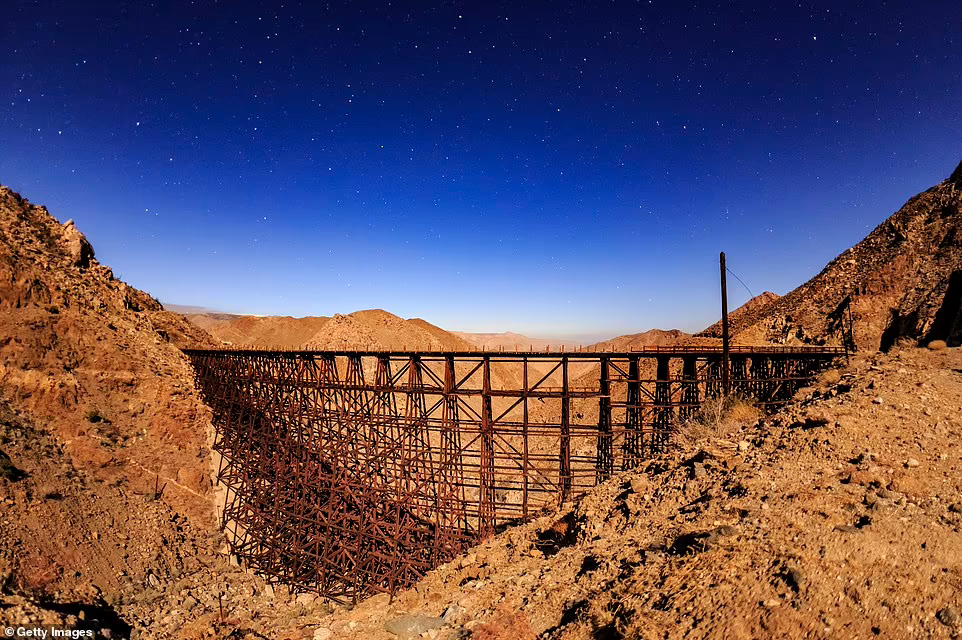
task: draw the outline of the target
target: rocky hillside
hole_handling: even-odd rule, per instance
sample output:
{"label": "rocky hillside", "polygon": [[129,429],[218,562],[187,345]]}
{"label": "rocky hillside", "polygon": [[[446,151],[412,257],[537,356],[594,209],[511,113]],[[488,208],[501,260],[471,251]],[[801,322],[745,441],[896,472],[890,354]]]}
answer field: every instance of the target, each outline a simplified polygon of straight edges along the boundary
{"label": "rocky hillside", "polygon": [[169,485],[168,498],[185,508],[194,503],[205,504],[210,484],[206,465],[208,412],[193,390],[191,369],[176,347],[186,344],[211,344],[210,338],[176,314],[167,313],[155,299],[115,278],[110,268],[98,263],[92,246],[71,221],[61,225],[44,207],[34,206],[7,188],[0,188],[0,392],[6,401],[58,435],[78,465],[107,481],[118,480],[138,489],[153,487],[156,478]]}
{"label": "rocky hillside", "polygon": [[678,329],[667,330],[652,329],[641,333],[624,335],[589,346],[589,350],[626,351],[648,347],[677,345],[688,342],[693,336]]}
{"label": "rocky hillside", "polygon": [[235,347],[248,346],[269,349],[299,349],[325,326],[331,318],[325,317],[256,316],[218,313],[193,313],[185,315],[188,320],[221,342]]}
{"label": "rocky hillside", "polygon": [[[188,313],[185,318],[222,343],[237,347],[276,349],[336,350],[347,349],[382,349],[431,351],[518,350],[566,349],[571,350],[586,346],[578,343],[534,338],[513,332],[493,333],[476,333],[448,331],[419,318],[404,319],[380,308],[324,317],[257,316],[216,313]],[[653,329],[642,333],[621,336],[587,347],[602,350],[627,350],[651,346],[664,346],[701,341],[680,330]],[[755,301],[769,300],[774,294],[765,293]],[[753,305],[749,302],[742,310]]]}
{"label": "rocky hillside", "polygon": [[744,343],[769,342],[784,344],[841,344],[848,329],[850,306],[855,342],[862,349],[887,349],[900,339],[926,342],[936,339],[947,339],[954,344],[962,342],[962,170],[961,163],[949,179],[909,200],[901,209],[881,224],[862,241],[836,258],[811,280],[782,298],[741,318],[736,340]]}
{"label": "rocky hillside", "polygon": [[337,314],[304,344],[304,348],[310,350],[367,349],[436,351],[449,350],[465,351],[476,349],[473,345],[454,335],[420,319],[405,320],[384,310],[377,309],[354,312],[346,315]]}
{"label": "rocky hillside", "polygon": [[374,309],[326,317],[259,316],[216,313],[199,313],[187,314],[187,319],[222,343],[232,345],[271,349],[303,349],[326,350],[371,348],[376,349],[455,350],[465,351],[480,348],[475,343],[464,339],[462,335],[446,331],[419,318],[403,319],[384,310]]}
{"label": "rocky hillside", "polygon": [[[753,321],[768,307],[781,298],[773,292],[767,291],[752,298],[729,314],[729,330],[732,335],[736,334],[743,328]],[[701,337],[722,338],[722,322],[720,320],[695,335]]]}
{"label": "rocky hillside", "polygon": [[0,528],[0,593],[12,585],[28,593],[86,602],[143,586],[149,572],[179,553],[179,543],[188,527],[213,528],[209,412],[194,389],[191,369],[177,346],[214,344],[211,338],[177,314],[166,312],[155,299],[115,278],[110,269],[97,261],[94,249],[72,222],[61,224],[43,207],[33,205],[6,187],[0,187],[0,444],[0,496],[3,524]]}

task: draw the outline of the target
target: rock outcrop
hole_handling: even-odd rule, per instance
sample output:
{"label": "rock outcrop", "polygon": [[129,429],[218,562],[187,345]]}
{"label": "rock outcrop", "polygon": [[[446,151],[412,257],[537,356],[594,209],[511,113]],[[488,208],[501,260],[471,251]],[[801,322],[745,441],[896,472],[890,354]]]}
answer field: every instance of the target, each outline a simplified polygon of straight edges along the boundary
{"label": "rock outcrop", "polygon": [[73,220],[68,220],[63,226],[63,239],[69,255],[74,266],[84,269],[89,268],[95,257],[94,249],[84,234],[77,229]]}
{"label": "rock outcrop", "polygon": [[159,301],[115,278],[111,270],[97,261],[92,245],[71,221],[61,225],[44,207],[36,206],[6,187],[0,187],[0,398],[54,434],[64,445],[74,465],[102,481],[123,483],[135,491],[151,491],[156,485],[167,485],[163,498],[181,512],[202,519],[211,517],[208,494],[211,489],[208,441],[208,411],[193,388],[191,367],[176,346],[213,343],[210,337],[178,315],[165,312]]}

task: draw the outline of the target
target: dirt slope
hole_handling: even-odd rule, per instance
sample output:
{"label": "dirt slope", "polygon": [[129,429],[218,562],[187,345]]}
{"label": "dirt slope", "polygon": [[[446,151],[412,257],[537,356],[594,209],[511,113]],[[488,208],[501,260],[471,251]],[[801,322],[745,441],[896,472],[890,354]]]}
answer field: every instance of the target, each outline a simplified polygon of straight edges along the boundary
{"label": "dirt slope", "polygon": [[359,349],[415,350],[424,351],[459,350],[474,350],[473,345],[421,319],[405,320],[384,310],[376,309],[355,312],[347,315],[337,314],[303,345],[305,349],[314,350]]}
{"label": "dirt slope", "polygon": [[401,349],[404,345],[409,349],[475,350],[476,345],[419,318],[405,320],[384,310],[365,310],[332,318],[322,317],[258,316],[215,313],[196,313],[185,316],[190,322],[206,331],[218,340],[236,347],[243,346],[272,349],[311,349],[380,348]]}
{"label": "dirt slope", "polygon": [[420,318],[413,318],[406,321],[408,324],[423,330],[436,338],[444,350],[449,351],[468,351],[476,349],[476,345],[465,339],[460,335],[455,332],[449,332]]}
{"label": "dirt slope", "polygon": [[848,326],[847,304],[850,299],[853,313],[855,342],[862,349],[888,348],[900,337],[924,341],[950,338],[955,345],[962,342],[962,217],[962,167],[961,163],[949,179],[909,200],[901,209],[881,224],[860,243],[840,255],[811,280],[772,304],[747,315],[741,323],[737,338],[740,342],[813,343],[840,343]]}
{"label": "dirt slope", "polygon": [[692,335],[677,329],[668,330],[652,329],[641,333],[624,335],[589,346],[589,350],[610,351],[627,351],[654,346],[670,346],[684,343],[690,339]]}

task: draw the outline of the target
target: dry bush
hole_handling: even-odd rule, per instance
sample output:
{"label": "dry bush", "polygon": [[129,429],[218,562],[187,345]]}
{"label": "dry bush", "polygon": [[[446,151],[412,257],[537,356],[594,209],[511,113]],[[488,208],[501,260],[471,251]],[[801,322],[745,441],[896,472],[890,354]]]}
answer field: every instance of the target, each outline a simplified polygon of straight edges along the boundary
{"label": "dry bush", "polygon": [[676,439],[682,445],[712,440],[725,439],[743,426],[753,424],[763,417],[762,411],[745,398],[735,395],[725,397],[717,396],[705,400],[691,419],[675,425]]}
{"label": "dry bush", "polygon": [[62,573],[63,567],[55,561],[38,552],[32,552],[19,559],[17,570],[14,574],[14,579],[18,586],[20,591],[33,597],[43,598],[51,595],[54,585]]}
{"label": "dry bush", "polygon": [[475,629],[471,637],[480,640],[536,640],[537,636],[531,626],[526,615],[522,612],[513,612],[503,607],[495,615],[492,620],[481,625]]}

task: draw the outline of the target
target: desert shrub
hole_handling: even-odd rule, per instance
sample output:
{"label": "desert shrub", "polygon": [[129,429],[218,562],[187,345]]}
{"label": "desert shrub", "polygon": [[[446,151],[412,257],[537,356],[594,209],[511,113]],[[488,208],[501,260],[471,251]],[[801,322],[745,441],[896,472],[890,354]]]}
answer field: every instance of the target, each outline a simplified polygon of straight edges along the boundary
{"label": "desert shrub", "polygon": [[676,425],[677,439],[683,443],[691,443],[711,439],[724,439],[742,426],[753,424],[763,416],[762,411],[745,398],[737,395],[730,395],[726,397],[718,396],[706,399],[692,417]]}
{"label": "desert shrub", "polygon": [[12,578],[21,593],[37,599],[48,599],[54,590],[55,584],[62,574],[63,568],[55,561],[38,552],[30,552],[21,558]]}

